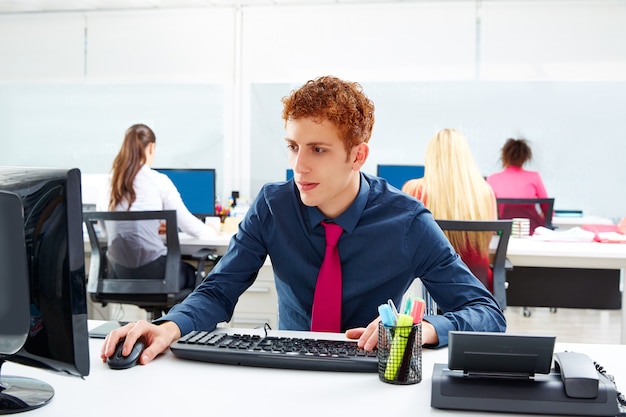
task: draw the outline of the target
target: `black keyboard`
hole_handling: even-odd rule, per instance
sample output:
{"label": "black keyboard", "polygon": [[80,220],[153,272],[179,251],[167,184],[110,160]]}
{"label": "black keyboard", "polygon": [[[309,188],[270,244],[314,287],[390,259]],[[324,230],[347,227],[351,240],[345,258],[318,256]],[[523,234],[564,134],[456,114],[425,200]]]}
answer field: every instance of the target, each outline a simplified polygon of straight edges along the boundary
{"label": "black keyboard", "polygon": [[[377,351],[367,352],[357,347],[356,341],[314,339],[312,333],[304,332],[292,332],[270,331],[266,334],[263,330],[219,328],[212,332],[194,331],[182,337],[171,346],[171,350],[176,357],[188,359],[223,364],[242,365],[275,368],[328,371],[365,372],[378,372]],[[293,337],[294,333],[303,333],[303,337]]]}

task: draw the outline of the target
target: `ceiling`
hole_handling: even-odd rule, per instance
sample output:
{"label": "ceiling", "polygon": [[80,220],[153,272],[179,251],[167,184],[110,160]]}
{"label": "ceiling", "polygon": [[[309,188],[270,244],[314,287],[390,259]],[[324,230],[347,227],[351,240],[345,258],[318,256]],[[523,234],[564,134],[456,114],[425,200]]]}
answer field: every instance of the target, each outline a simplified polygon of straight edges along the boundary
{"label": "ceiling", "polygon": [[[44,13],[90,11],[101,11],[147,9],[199,8],[226,6],[261,6],[284,5],[318,5],[339,4],[414,3],[428,1],[452,1],[450,0],[0,0],[0,14]],[[589,3],[593,0],[541,0],[542,3],[549,2],[578,2]],[[515,1],[517,0],[453,0],[472,2],[478,4],[486,2],[494,2]]]}
{"label": "ceiling", "polygon": [[0,14],[17,13],[35,13],[81,11],[103,11],[137,9],[153,9],[176,8],[203,7],[226,6],[254,6],[300,4],[345,4],[368,3],[386,3],[413,2],[417,0],[0,0]]}

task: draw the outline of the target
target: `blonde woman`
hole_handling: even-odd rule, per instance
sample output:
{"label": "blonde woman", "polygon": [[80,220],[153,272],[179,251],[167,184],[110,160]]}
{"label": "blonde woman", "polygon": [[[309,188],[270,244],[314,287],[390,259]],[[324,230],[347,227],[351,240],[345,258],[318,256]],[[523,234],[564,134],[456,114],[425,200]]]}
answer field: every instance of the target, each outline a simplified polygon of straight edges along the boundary
{"label": "blonde woman", "polygon": [[[424,162],[425,173],[423,178],[410,180],[404,184],[402,190],[422,201],[436,219],[449,220],[496,220],[497,216],[495,195],[491,187],[484,179],[474,161],[466,137],[455,129],[446,128],[439,131],[431,139],[426,149]],[[489,256],[490,233],[460,232],[445,232],[454,248],[476,277],[491,291],[493,290],[492,274]]]}

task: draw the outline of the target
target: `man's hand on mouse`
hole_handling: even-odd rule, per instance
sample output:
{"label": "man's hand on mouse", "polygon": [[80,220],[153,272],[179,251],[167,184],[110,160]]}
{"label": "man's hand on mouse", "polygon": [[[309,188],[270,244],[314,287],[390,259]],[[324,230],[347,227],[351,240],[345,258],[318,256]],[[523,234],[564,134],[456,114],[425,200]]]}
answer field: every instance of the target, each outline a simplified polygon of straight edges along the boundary
{"label": "man's hand on mouse", "polygon": [[164,351],[176,340],[181,336],[179,327],[173,322],[165,322],[159,325],[155,325],[143,320],[130,323],[113,331],[107,335],[101,349],[101,358],[103,362],[115,352],[115,348],[119,340],[125,338],[122,355],[127,356],[131,351],[136,341],[141,338],[145,341],[146,347],[140,357],[139,363],[143,365],[147,364]]}

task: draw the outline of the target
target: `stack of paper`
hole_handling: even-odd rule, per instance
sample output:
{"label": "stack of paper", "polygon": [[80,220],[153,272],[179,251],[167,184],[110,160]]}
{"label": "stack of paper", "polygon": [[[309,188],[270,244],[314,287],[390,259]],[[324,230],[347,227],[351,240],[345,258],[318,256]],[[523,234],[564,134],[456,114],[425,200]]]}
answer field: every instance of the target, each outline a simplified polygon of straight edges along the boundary
{"label": "stack of paper", "polygon": [[597,241],[604,243],[626,243],[626,235],[620,233],[614,232],[599,232],[601,233],[597,233]]}
{"label": "stack of paper", "polygon": [[552,230],[541,226],[536,228],[532,237],[534,240],[547,241],[570,242],[591,242],[595,241],[596,233],[584,230],[579,227],[575,227],[564,231]]}

